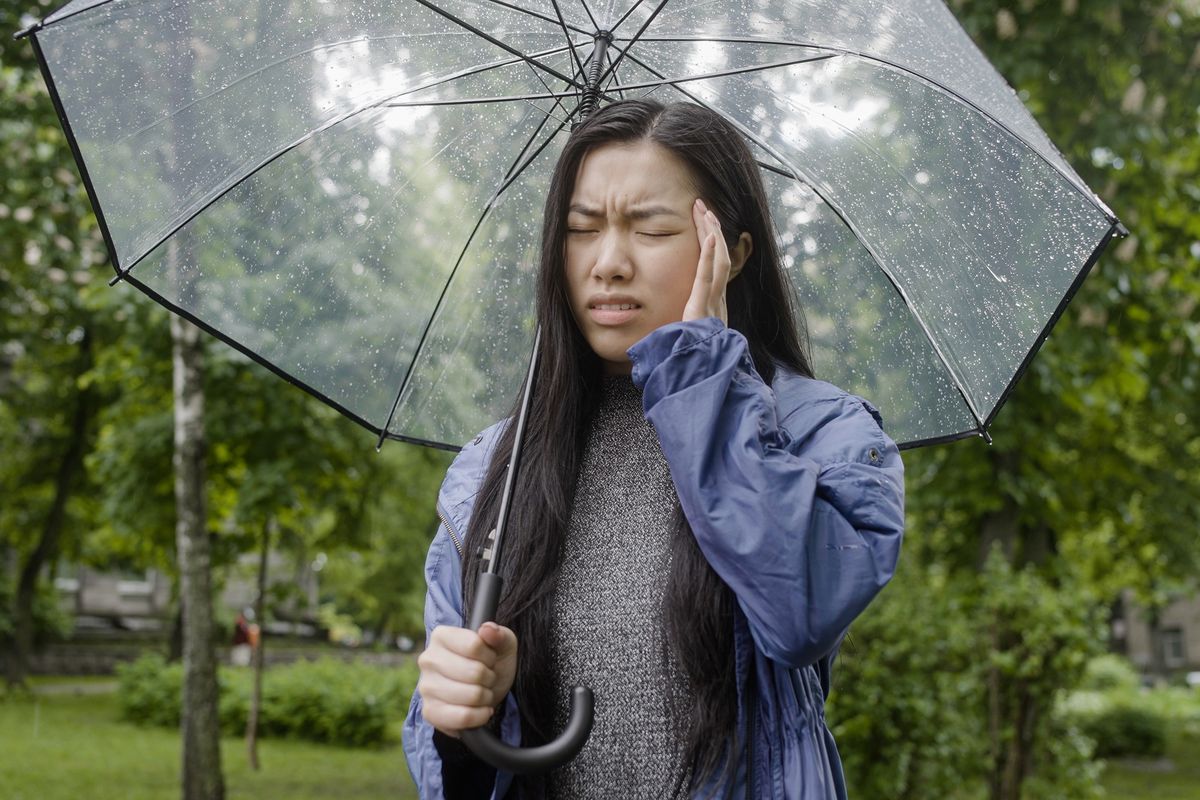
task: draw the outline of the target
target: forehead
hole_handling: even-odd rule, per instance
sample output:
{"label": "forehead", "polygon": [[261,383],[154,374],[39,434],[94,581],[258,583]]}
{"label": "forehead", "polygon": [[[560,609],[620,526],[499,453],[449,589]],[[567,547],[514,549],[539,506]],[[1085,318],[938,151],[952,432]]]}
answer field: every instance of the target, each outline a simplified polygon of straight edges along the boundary
{"label": "forehead", "polygon": [[586,153],[580,163],[571,200],[575,203],[597,206],[610,204],[629,205],[654,201],[690,203],[695,194],[694,181],[686,164],[669,150],[651,141],[643,140],[635,143],[612,143],[599,146]]}

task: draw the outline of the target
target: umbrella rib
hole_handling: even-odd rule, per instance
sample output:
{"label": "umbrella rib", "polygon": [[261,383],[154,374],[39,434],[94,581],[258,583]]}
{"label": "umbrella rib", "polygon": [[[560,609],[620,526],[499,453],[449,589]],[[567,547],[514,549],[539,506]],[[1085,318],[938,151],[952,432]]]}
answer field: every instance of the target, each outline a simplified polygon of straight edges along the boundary
{"label": "umbrella rib", "polygon": [[[418,360],[433,324],[436,319],[455,276],[475,236],[489,215],[497,199],[539,155],[568,123],[560,122],[554,132],[522,163],[522,156],[528,151],[530,146],[544,128],[549,118],[545,117],[529,138],[509,169],[504,181],[487,202],[475,225],[466,240],[447,278],[410,359],[410,367],[406,372],[397,392],[385,423],[380,432],[377,448],[381,446],[384,439],[390,435],[388,431],[401,401],[415,371]],[[578,110],[578,103],[568,116],[568,121]]]}
{"label": "umbrella rib", "polygon": [[814,56],[747,67],[742,67],[716,72],[693,75],[677,78],[669,78],[663,77],[657,81],[650,81],[623,85],[623,90],[630,90],[648,88],[655,88],[666,85],[673,86],[677,84],[743,74],[799,64],[836,58],[835,54],[822,54]]}
{"label": "umbrella rib", "polygon": [[[541,76],[532,66],[526,65],[546,91],[548,95],[554,96],[555,93]],[[555,101],[555,107],[566,113],[566,109],[562,105],[561,101],[558,97],[554,97]],[[582,74],[582,65],[579,61],[577,55],[572,48],[572,53],[575,57],[576,61],[580,64]],[[538,107],[531,101],[527,101],[536,108]],[[571,44],[568,39],[568,46]],[[550,112],[542,112],[547,114]]]}
{"label": "umbrella rib", "polygon": [[[376,105],[390,105],[395,98],[413,94],[460,78],[471,77],[496,69],[524,62],[528,65],[528,60],[518,57],[468,68],[428,81],[422,85],[393,94],[376,103]],[[535,59],[558,54],[569,48],[560,46],[535,53],[530,57]]]}
{"label": "umbrella rib", "polygon": [[[479,97],[453,98],[430,100],[390,101],[380,106],[390,108],[447,106],[509,102],[545,100],[561,101],[561,99],[571,97],[578,97],[578,92],[546,93],[518,95]],[[543,108],[538,110],[547,113]]]}
{"label": "umbrella rib", "polygon": [[594,29],[598,31],[600,27],[595,17],[586,0],[579,0]]}
{"label": "umbrella rib", "polygon": [[[980,431],[984,431],[983,418],[964,388],[965,384],[950,363],[935,340],[927,324],[880,256],[836,203],[818,188],[815,181],[811,179],[790,160],[764,140],[741,123],[727,115],[721,114],[744,135],[793,172],[792,178],[805,184],[825,203],[851,232],[875,262],[877,266],[889,281],[919,325],[975,420]],[[721,112],[703,99],[681,87],[671,84],[673,88],[693,101],[717,113]],[[663,77],[658,71],[635,56],[629,55],[630,60],[658,77]]]}
{"label": "umbrella rib", "polygon": [[[295,386],[370,431],[376,433],[380,430],[376,426],[311,385],[280,367],[267,358],[184,308],[173,303],[155,290],[135,277],[129,277],[128,282],[167,310],[185,319],[277,375],[287,382]],[[393,438],[445,450],[458,451],[461,447],[431,440],[400,436]]]}
{"label": "umbrella rib", "polygon": [[[485,0],[491,4],[499,6],[513,10],[537,19],[552,23],[557,22],[554,18],[520,6],[499,0]],[[587,30],[573,25],[566,26],[574,32],[588,36],[592,36],[593,32]]]}
{"label": "umbrella rib", "polygon": [[[434,105],[456,105],[462,102],[452,101],[413,103],[393,103],[393,99],[431,88],[459,77],[466,77],[520,62],[527,59],[515,58],[509,60],[471,68],[449,76],[440,77],[420,86],[405,90],[352,110],[315,128],[267,157],[251,170],[179,221],[168,226],[169,230],[140,256],[122,270],[114,259],[115,277],[110,281],[110,285],[123,279],[139,264],[182,228],[224,196],[276,160],[297,147],[302,145],[317,135],[361,113],[377,108]],[[539,52],[537,56],[550,55],[561,52],[566,48],[559,47]],[[524,99],[519,97],[501,97],[477,102],[493,102]],[[548,96],[532,95],[527,99],[553,99]],[[115,255],[115,248],[110,248],[110,252]],[[571,92],[563,96],[572,96]]]}
{"label": "umbrella rib", "polygon": [[1113,222],[1067,290],[1057,307],[1041,331],[1030,349],[984,421],[984,428],[991,425],[1000,409],[1007,400],[1012,390],[1023,375],[1058,321],[1107,246],[1114,236],[1121,234],[1123,228],[1119,222]]}
{"label": "umbrella rib", "polygon": [[1096,195],[1065,172],[1028,141],[988,111],[951,88],[917,70],[876,55],[843,47],[798,41],[761,39],[749,37],[643,37],[642,41],[673,42],[702,42],[762,44],[809,48],[823,50],[876,62],[899,72],[919,79],[972,109],[1040,159],[1064,180],[1087,199],[1111,223],[1118,223],[1116,216]]}
{"label": "umbrella rib", "polygon": [[[919,197],[920,192],[910,179],[893,166],[883,155],[852,128],[812,107],[802,104],[798,104],[774,90],[767,89],[768,92],[781,102],[809,110],[815,115],[828,121],[844,131],[848,137],[879,158],[880,161]],[[963,247],[975,257],[994,278],[1000,280],[987,264],[987,260],[980,255],[955,226],[949,228]],[[786,63],[767,65],[762,69],[789,65]],[[838,56],[830,55],[812,59],[832,58]],[[698,76],[702,78],[722,76],[719,74],[711,76]],[[755,71],[750,69],[740,71]],[[737,74],[736,71],[728,74]]]}
{"label": "umbrella rib", "polygon": [[[653,21],[665,6],[668,0],[660,0],[659,3],[623,49],[618,48],[619,56],[611,62],[600,78],[600,82],[606,80],[610,73],[614,71],[628,52],[628,49],[637,43]],[[613,32],[643,0],[639,1],[612,28]]]}
{"label": "umbrella rib", "polygon": [[[657,88],[662,86],[736,75],[810,62],[836,58],[836,54],[822,54],[793,60],[739,68],[677,78],[663,78],[662,80],[620,85],[620,91]],[[498,96],[479,98],[459,98],[437,101],[400,103],[390,102],[385,104],[390,107],[417,105],[436,105],[495,102],[507,100],[524,100],[549,99],[578,95],[574,92],[555,93],[546,86],[548,94],[542,95]],[[603,92],[604,96],[609,100],[609,92]]]}
{"label": "umbrella rib", "polygon": [[[379,41],[398,38],[407,38],[431,34],[397,34],[377,37],[362,36],[321,45],[290,54],[258,68],[173,110],[169,114],[123,136],[117,140],[119,144],[142,134],[170,120],[173,116],[225,91],[270,69],[291,60],[324,50],[364,41]],[[487,65],[480,71],[519,62],[519,57],[503,62],[496,62],[491,65]],[[549,50],[531,56],[535,58],[555,54]],[[464,74],[456,74],[450,77],[462,77]]]}
{"label": "umbrella rib", "polygon": [[[622,85],[619,74],[615,68],[612,75],[613,82],[616,87],[616,91],[620,99],[625,99],[626,87]],[[607,91],[605,94],[607,98]]]}
{"label": "umbrella rib", "polygon": [[494,37],[477,27],[445,10],[438,7],[428,0],[415,0],[420,4],[451,21],[472,32],[490,43],[532,65],[540,68],[569,84],[582,90],[584,88],[574,78],[569,77],[523,53],[510,45]]}
{"label": "umbrella rib", "polygon": [[643,0],[637,0],[609,29],[610,33],[615,34],[616,31],[637,8],[645,1]]}
{"label": "umbrella rib", "polygon": [[586,75],[586,70],[578,54],[572,45],[571,35],[568,29],[560,7],[557,0],[551,0],[554,9],[569,49],[577,65],[580,75]]}
{"label": "umbrella rib", "polygon": [[39,40],[37,36],[32,36],[30,42],[38,62],[39,69],[45,82],[53,107],[62,127],[70,149],[78,167],[85,190],[90,202],[115,275],[112,282],[120,280],[122,273],[118,252],[89,171],[83,157],[77,137],[63,107],[62,100]]}

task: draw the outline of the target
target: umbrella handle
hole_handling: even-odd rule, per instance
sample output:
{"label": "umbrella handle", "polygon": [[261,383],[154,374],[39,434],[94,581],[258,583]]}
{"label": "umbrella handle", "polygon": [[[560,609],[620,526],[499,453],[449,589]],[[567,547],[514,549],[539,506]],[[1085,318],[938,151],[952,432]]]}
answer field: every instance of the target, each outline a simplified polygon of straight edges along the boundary
{"label": "umbrella handle", "polygon": [[[589,736],[593,725],[594,697],[590,688],[576,685],[573,690],[568,724],[563,732],[554,740],[544,745],[526,748],[514,747],[503,742],[485,727],[460,731],[461,741],[478,757],[492,766],[515,774],[542,773],[558,767],[570,760],[579,752]],[[476,588],[476,594],[468,627],[477,632],[482,624],[494,618],[504,579],[495,573],[485,572],[480,575]]]}

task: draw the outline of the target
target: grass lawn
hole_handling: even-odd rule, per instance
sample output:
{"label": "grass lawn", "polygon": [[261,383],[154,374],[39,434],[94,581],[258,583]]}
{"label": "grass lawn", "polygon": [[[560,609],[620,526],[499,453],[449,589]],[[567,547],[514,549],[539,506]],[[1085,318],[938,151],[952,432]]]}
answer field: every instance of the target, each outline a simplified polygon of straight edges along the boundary
{"label": "grass lawn", "polygon": [[[176,731],[138,727],[119,720],[114,693],[95,694],[50,694],[27,698],[0,698],[0,798],[7,800],[173,800],[179,797],[179,745]],[[250,771],[243,742],[235,737],[222,739],[223,766],[229,800],[254,798],[300,800],[335,798],[339,800],[408,800],[416,796],[399,746],[377,751],[341,748],[295,741],[265,740],[259,742],[260,772]]]}
{"label": "grass lawn", "polygon": [[1177,730],[1169,733],[1167,757],[1161,761],[1110,761],[1104,772],[1102,782],[1109,797],[1121,800],[1200,800],[1200,735],[1189,735]]}

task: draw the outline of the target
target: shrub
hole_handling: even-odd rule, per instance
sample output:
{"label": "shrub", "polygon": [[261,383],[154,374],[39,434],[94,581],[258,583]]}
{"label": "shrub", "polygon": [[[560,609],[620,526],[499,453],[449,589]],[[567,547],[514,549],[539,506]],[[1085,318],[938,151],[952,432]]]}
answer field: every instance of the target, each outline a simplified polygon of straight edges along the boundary
{"label": "shrub", "polygon": [[1080,689],[1102,692],[1117,690],[1135,691],[1140,685],[1139,677],[1135,668],[1123,657],[1113,654],[1105,654],[1090,660],[1086,667]]}
{"label": "shrub", "polygon": [[162,655],[145,655],[135,661],[117,665],[118,685],[118,702],[122,718],[138,724],[173,727],[180,724],[180,701],[182,689],[182,666],[178,664],[168,665]]}
{"label": "shrub", "polygon": [[[380,745],[388,741],[390,722],[403,716],[417,678],[415,663],[399,669],[378,668],[326,659],[312,662],[303,661],[266,670],[258,729],[261,737],[287,737],[357,747]],[[173,726],[179,725],[182,672],[180,665],[167,665],[160,656],[147,656],[120,668],[119,702],[123,718],[141,724]],[[249,712],[253,674],[249,669],[221,670],[219,719],[224,732],[235,735],[243,733]]]}
{"label": "shrub", "polygon": [[1166,749],[1166,720],[1164,716],[1152,710],[1123,703],[1116,703],[1096,713],[1080,715],[1079,723],[1085,734],[1096,742],[1095,755],[1101,758],[1136,756],[1153,757],[1163,756]]}
{"label": "shrub", "polygon": [[901,560],[901,574],[856,622],[834,663],[828,718],[842,756],[851,797],[911,800],[952,796],[964,785],[980,780],[984,771],[984,721],[979,715],[982,680],[978,662],[978,639],[969,617],[961,607],[964,592],[939,573]]}

